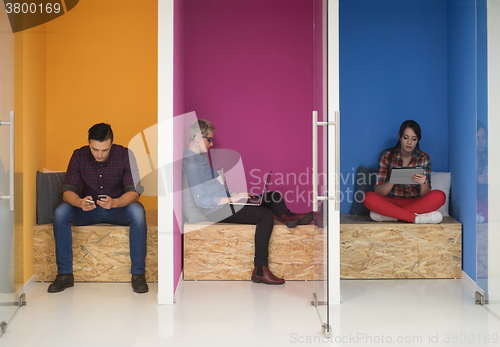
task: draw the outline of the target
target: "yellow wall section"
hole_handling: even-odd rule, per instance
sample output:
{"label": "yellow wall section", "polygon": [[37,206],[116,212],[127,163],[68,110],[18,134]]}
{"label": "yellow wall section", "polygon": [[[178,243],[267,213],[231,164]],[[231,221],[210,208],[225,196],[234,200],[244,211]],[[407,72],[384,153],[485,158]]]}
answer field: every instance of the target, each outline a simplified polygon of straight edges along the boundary
{"label": "yellow wall section", "polygon": [[[36,171],[41,169],[45,161],[45,120],[46,98],[45,90],[46,80],[46,41],[45,26],[43,25],[15,34],[15,76],[16,144],[16,153],[15,157],[16,165],[16,190],[21,193],[16,193],[16,211],[21,210],[21,213],[16,212],[16,265],[22,258],[23,282],[29,280],[33,273],[33,226],[36,222]],[[16,281],[19,280],[19,270],[16,266]]]}
{"label": "yellow wall section", "polygon": [[[63,16],[47,24],[47,110],[46,133],[46,169],[65,171],[73,150],[87,144],[87,131],[94,123],[105,122],[111,124],[115,135],[115,143],[126,146],[135,135],[157,122],[157,1],[107,0],[81,0],[76,7]],[[147,209],[157,209],[157,197],[142,196],[141,200]]]}

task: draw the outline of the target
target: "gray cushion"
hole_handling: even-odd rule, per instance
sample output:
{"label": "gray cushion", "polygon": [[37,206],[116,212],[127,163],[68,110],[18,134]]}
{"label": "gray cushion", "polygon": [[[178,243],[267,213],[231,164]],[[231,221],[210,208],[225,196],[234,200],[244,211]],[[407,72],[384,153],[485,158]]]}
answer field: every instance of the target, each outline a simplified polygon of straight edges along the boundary
{"label": "gray cushion", "polygon": [[203,210],[197,206],[192,196],[187,177],[186,175],[183,175],[182,188],[183,210],[183,215],[186,222],[190,224],[194,224],[207,221],[207,219],[203,213]]}
{"label": "gray cushion", "polygon": [[431,186],[432,190],[441,190],[446,194],[446,199],[444,205],[437,210],[442,213],[443,216],[449,216],[449,200],[451,184],[451,172],[431,172]]}
{"label": "gray cushion", "polygon": [[377,181],[377,170],[375,169],[367,168],[361,165],[357,169],[355,186],[352,206],[351,207],[351,214],[362,215],[368,215],[370,211],[364,205],[364,200],[366,192],[373,192],[375,185]]}
{"label": "gray cushion", "polygon": [[36,192],[37,214],[37,224],[44,224],[53,223],[54,217],[54,212],[58,205],[62,203],[61,187],[65,176],[65,172],[59,172],[43,173],[37,170],[36,179],[36,185],[37,183]]}

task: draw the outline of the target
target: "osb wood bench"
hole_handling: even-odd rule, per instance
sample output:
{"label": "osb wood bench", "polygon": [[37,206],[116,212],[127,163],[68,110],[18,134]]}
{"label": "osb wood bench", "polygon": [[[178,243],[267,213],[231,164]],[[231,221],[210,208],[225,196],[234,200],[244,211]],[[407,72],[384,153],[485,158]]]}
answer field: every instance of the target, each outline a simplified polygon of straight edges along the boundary
{"label": "osb wood bench", "polygon": [[452,217],[444,217],[442,222],[438,224],[417,224],[401,222],[374,222],[367,216],[341,214],[340,234],[341,250],[341,279],[378,279],[401,278],[461,278],[461,251],[462,225]]}
{"label": "osb wood bench", "polygon": [[[129,227],[106,224],[97,224],[88,226],[72,226],[73,244],[73,270],[75,281],[106,282],[130,282],[131,277],[130,272]],[[52,224],[34,225],[34,268],[36,281],[53,281],[58,273],[55,259],[55,248]],[[158,236],[157,211],[147,211],[147,222],[148,228],[146,266],[146,281],[151,282],[158,282]]]}
{"label": "osb wood bench", "polygon": [[[250,280],[253,267],[255,225],[216,223],[202,227],[204,223],[184,225],[184,280]],[[313,239],[314,225],[301,225],[294,228],[290,228],[276,220],[269,246],[269,267],[276,276],[290,280],[314,280],[313,252],[314,246]]]}

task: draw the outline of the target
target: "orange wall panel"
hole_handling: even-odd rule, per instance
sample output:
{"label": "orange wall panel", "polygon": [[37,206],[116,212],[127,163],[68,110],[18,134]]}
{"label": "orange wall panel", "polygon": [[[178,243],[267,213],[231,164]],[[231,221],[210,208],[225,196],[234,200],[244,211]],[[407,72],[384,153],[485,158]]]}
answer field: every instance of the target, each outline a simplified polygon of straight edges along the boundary
{"label": "orange wall panel", "polygon": [[[73,150],[87,144],[87,131],[94,123],[105,122],[111,124],[115,135],[115,143],[127,146],[129,142],[137,133],[157,123],[157,20],[158,14],[157,1],[105,0],[81,0],[76,7],[62,17],[47,23],[47,105],[46,128],[46,168],[53,170],[65,170]],[[141,200],[147,209],[157,209],[156,199],[143,196]]]}

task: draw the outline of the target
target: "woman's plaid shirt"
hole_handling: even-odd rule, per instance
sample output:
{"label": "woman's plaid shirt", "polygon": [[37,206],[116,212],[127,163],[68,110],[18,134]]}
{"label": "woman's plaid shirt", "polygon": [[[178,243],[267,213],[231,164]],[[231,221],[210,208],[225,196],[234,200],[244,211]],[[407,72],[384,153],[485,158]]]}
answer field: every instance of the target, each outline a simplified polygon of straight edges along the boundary
{"label": "woman's plaid shirt", "polygon": [[[400,150],[394,154],[390,163],[389,164],[389,159],[391,151],[387,150],[382,153],[380,161],[379,160],[377,186],[384,184],[390,179],[390,172],[393,167],[403,167],[403,161]],[[408,166],[409,167],[424,167],[424,172],[430,187],[432,164],[429,155],[419,150],[415,150]],[[387,196],[391,197],[406,198],[420,198],[420,185],[416,184],[411,185],[395,184]]]}

